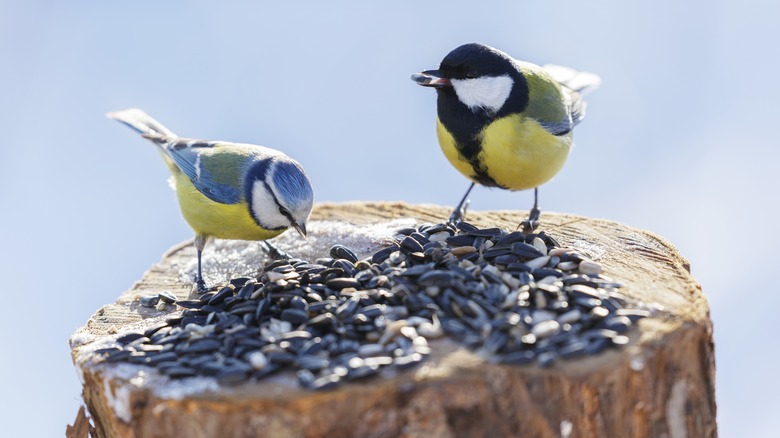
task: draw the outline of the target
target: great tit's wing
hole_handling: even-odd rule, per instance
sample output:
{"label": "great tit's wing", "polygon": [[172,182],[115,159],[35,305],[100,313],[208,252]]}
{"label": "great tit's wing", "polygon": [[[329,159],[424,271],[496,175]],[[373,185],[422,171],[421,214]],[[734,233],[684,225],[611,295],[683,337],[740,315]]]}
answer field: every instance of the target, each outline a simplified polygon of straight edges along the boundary
{"label": "great tit's wing", "polygon": [[595,74],[587,72],[581,72],[568,67],[551,64],[547,64],[541,67],[555,80],[565,87],[578,93],[584,95],[591,91],[595,90],[600,85],[601,81],[600,77]]}
{"label": "great tit's wing", "polygon": [[551,64],[547,64],[542,67],[549,75],[563,87],[563,92],[568,94],[571,104],[570,112],[572,120],[572,127],[577,125],[585,116],[586,103],[583,98],[584,95],[598,88],[601,83],[601,79],[598,75],[587,72],[581,72],[568,67]]}
{"label": "great tit's wing", "polygon": [[570,99],[571,103],[571,107],[570,112],[572,120],[572,128],[581,122],[585,115],[586,103],[582,97],[578,92],[570,91],[564,88],[564,92],[568,92]]}
{"label": "great tit's wing", "polygon": [[177,166],[191,181],[194,186],[205,196],[215,202],[226,204],[234,204],[239,202],[241,194],[240,183],[240,177],[241,161],[244,156],[230,153],[225,147],[227,143],[182,139],[178,139],[167,144],[165,150]]}
{"label": "great tit's wing", "polygon": [[597,85],[592,79],[598,79],[596,75],[589,74],[579,77],[580,73],[565,67],[554,66],[551,72],[547,70],[547,65],[543,68],[532,64],[522,63],[521,68],[529,87],[529,101],[524,113],[528,117],[533,118],[547,131],[554,135],[564,135],[568,133],[583,119],[585,114],[586,104],[578,90]]}
{"label": "great tit's wing", "polygon": [[563,135],[571,131],[575,124],[572,118],[571,109],[571,98],[568,90],[563,87],[544,70],[540,67],[529,63],[519,63],[522,73],[526,80],[529,92],[528,103],[522,115],[533,119],[538,123],[548,132],[554,135]]}

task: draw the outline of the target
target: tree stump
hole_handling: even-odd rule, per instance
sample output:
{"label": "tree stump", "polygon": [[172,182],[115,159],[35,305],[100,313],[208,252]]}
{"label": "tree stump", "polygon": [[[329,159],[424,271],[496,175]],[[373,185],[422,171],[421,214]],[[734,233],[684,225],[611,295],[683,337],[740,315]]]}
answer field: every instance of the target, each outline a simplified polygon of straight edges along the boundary
{"label": "tree stump", "polygon": [[[141,371],[138,367],[102,363],[95,360],[93,343],[131,329],[144,329],[152,319],[175,311],[150,309],[138,305],[138,295],[170,290],[180,298],[190,297],[192,286],[181,281],[180,269],[192,263],[195,253],[190,241],[173,248],[115,303],[102,307],[71,339],[73,361],[82,376],[83,396],[97,436],[148,437],[266,436],[283,437],[353,436],[358,437],[484,437],[507,436],[544,437],[717,437],[714,388],[715,376],[712,330],[707,301],[690,273],[689,264],[668,242],[650,233],[613,222],[563,214],[545,213],[542,217],[542,229],[568,247],[586,246],[604,267],[606,275],[625,285],[621,292],[628,297],[664,309],[652,317],[643,319],[631,333],[629,347],[570,361],[560,361],[552,367],[497,365],[446,338],[431,342],[432,355],[419,366],[395,374],[342,385],[334,390],[317,392],[301,389],[291,373],[228,388],[212,385],[195,388]],[[440,223],[451,213],[447,207],[385,202],[316,205],[311,220],[331,224],[349,224],[357,228],[410,217],[417,223]],[[481,227],[502,227],[513,231],[524,214],[515,211],[469,212],[467,221]],[[327,255],[332,242],[317,238],[315,232],[307,252],[313,258]],[[230,267],[228,261],[225,275],[240,275],[242,267]],[[258,243],[233,241],[233,249]]]}

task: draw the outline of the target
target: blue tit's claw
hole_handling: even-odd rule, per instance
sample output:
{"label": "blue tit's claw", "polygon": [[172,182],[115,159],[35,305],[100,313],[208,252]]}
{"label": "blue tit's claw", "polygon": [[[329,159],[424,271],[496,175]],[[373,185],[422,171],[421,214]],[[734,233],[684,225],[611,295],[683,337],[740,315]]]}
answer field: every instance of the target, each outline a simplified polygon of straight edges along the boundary
{"label": "blue tit's claw", "polygon": [[205,282],[202,277],[201,277],[197,279],[195,284],[196,284],[197,291],[202,294],[203,293],[210,291],[212,288],[206,286]]}
{"label": "blue tit's claw", "polygon": [[288,260],[292,258],[288,253],[277,248],[266,241],[261,241],[261,245],[268,255],[272,260]]}

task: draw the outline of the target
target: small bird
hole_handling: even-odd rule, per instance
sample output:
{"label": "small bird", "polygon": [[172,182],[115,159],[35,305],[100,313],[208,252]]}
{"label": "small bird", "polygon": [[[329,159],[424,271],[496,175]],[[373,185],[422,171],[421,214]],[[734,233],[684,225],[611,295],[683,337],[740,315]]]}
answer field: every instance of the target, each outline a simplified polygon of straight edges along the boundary
{"label": "small bird", "polygon": [[538,186],[550,180],[564,165],[572,146],[572,129],[584,118],[586,105],[581,96],[584,91],[597,87],[600,82],[599,77],[590,73],[578,72],[565,67],[551,65],[542,67],[514,59],[505,53],[489,46],[477,43],[469,43],[452,50],[441,62],[438,70],[430,70],[412,75],[411,79],[420,85],[435,88],[437,92],[437,137],[443,152],[452,165],[472,182],[464,196],[450,217],[450,223],[455,224],[463,219],[469,194],[475,184],[512,190],[534,189],[534,205],[527,219],[520,223],[527,234],[539,226]]}
{"label": "small bird", "polygon": [[292,227],[306,238],[306,223],[313,205],[313,192],[309,179],[300,164],[280,151],[261,146],[220,141],[209,141],[180,138],[139,108],[108,113],[109,117],[125,124],[156,145],[173,175],[172,182],[177,194],[182,215],[195,232],[195,243],[198,265],[196,284],[200,291],[206,290],[201,267],[202,252],[209,238],[262,241],[275,237]]}

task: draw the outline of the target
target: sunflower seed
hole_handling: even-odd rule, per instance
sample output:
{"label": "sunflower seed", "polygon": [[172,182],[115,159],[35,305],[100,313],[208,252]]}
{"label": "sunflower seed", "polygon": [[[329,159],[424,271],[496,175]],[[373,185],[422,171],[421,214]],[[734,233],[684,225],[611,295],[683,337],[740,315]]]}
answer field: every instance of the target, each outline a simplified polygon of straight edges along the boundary
{"label": "sunflower seed", "polygon": [[545,232],[526,235],[494,228],[481,229],[463,222],[455,228],[445,223],[398,230],[395,242],[360,261],[349,247],[334,244],[329,255],[313,262],[297,259],[275,261],[264,267],[257,278],[244,277],[231,280],[228,286],[201,295],[197,300],[177,300],[174,294],[160,293],[154,297],[161,303],[177,304],[182,313],[140,333],[125,334],[116,341],[121,347],[104,348],[101,353],[107,362],[129,362],[150,365],[173,378],[208,375],[229,386],[251,378],[259,379],[286,368],[297,368],[300,385],[312,389],[330,389],[344,380],[368,378],[388,366],[403,368],[416,365],[432,352],[428,340],[447,335],[469,348],[480,349],[500,363],[552,365],[559,358],[571,360],[586,354],[596,354],[611,346],[619,347],[631,341],[626,334],[634,322],[650,316],[649,310],[632,308],[628,299],[617,291],[620,284],[601,275],[603,267],[570,249],[563,248]]}
{"label": "sunflower seed", "polygon": [[357,263],[358,259],[357,255],[349,248],[340,244],[338,244],[331,247],[330,252],[330,256],[335,259],[345,259],[353,263]]}

